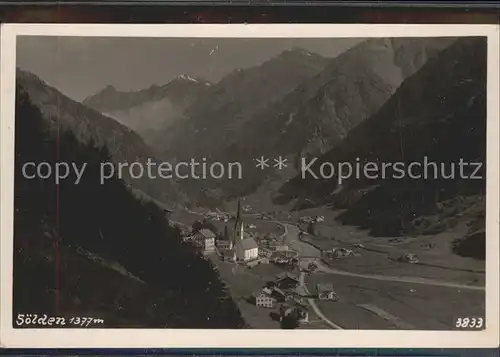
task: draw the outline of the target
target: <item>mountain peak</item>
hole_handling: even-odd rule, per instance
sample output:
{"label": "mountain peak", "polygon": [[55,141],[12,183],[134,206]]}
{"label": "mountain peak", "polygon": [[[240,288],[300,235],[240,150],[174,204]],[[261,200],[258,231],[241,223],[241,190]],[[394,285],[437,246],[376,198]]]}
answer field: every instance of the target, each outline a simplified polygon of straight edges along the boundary
{"label": "mountain peak", "polygon": [[195,78],[185,74],[182,74],[177,77],[179,79],[186,80],[194,82],[199,82],[199,80]]}
{"label": "mountain peak", "polygon": [[101,91],[104,92],[116,92],[117,90],[114,86],[109,84],[110,85],[108,85]]}
{"label": "mountain peak", "polygon": [[300,47],[293,46],[283,51],[276,56],[267,61],[271,63],[277,63],[282,64],[283,60],[286,63],[290,62],[293,63],[302,63],[311,65],[316,66],[319,68],[325,67],[330,60],[316,53],[311,52]]}
{"label": "mountain peak", "polygon": [[95,101],[99,101],[101,97],[102,98],[106,98],[113,97],[120,94],[118,90],[112,85],[109,84],[102,89],[90,95],[83,100],[82,103],[91,107],[93,107],[92,104]]}
{"label": "mountain peak", "polygon": [[281,53],[281,56],[294,55],[304,56],[309,57],[311,57],[316,54],[314,54],[300,47],[295,46],[286,50]]}
{"label": "mountain peak", "polygon": [[185,74],[180,74],[171,81],[170,83],[176,81],[185,81],[200,84],[206,84],[204,85],[209,86],[212,84],[206,80],[201,78],[195,77]]}

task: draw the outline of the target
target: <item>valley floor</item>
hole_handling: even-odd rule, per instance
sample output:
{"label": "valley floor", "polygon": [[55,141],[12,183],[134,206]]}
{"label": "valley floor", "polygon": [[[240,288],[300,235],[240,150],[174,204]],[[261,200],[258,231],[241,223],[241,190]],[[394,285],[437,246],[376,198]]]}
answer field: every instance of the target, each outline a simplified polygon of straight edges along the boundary
{"label": "valley floor", "polygon": [[[309,313],[309,323],[302,323],[298,328],[310,328],[329,329],[336,325],[344,329],[398,329],[443,330],[453,329],[458,317],[485,318],[485,277],[484,262],[454,255],[449,248],[451,240],[463,233],[460,225],[453,230],[438,235],[403,239],[370,237],[366,232],[352,227],[338,225],[323,211],[300,213],[306,215],[320,214],[325,216],[325,222],[318,224],[322,239],[305,234],[300,235],[296,215],[287,217],[283,215],[263,223],[268,227],[275,227],[269,223],[281,224],[284,229],[285,244],[300,253],[302,268],[315,261],[319,269],[305,277],[306,289],[315,294],[317,283],[332,283],[341,301],[333,302],[314,300]],[[252,270],[234,263],[222,262],[215,255],[213,260],[222,278],[227,284],[249,327],[264,329],[280,328],[279,322],[272,320],[269,310],[257,307],[247,299],[284,270],[272,264],[255,266]],[[320,250],[344,247],[354,250],[355,256],[338,259],[326,259]],[[417,254],[420,260],[418,264],[399,262],[392,258],[406,252]],[[196,215],[180,213],[175,219],[187,224]],[[427,247],[430,241],[436,244],[431,250]],[[255,222],[255,214],[247,217]],[[362,247],[355,248],[356,244],[362,244]],[[315,314],[319,310],[322,316]]]}

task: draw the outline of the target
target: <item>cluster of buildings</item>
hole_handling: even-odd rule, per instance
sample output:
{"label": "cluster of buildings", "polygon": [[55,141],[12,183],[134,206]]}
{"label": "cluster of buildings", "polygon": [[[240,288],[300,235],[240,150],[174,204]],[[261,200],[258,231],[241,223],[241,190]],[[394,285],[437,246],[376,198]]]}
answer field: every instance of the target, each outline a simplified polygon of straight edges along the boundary
{"label": "cluster of buildings", "polygon": [[[282,239],[270,235],[261,239],[257,242],[253,236],[245,231],[245,226],[241,214],[242,208],[239,201],[233,229],[231,234],[225,232],[222,238],[216,241],[216,246],[219,253],[223,259],[227,259],[233,261],[250,265],[261,263],[268,263],[272,261],[279,264],[289,263],[298,258],[298,253],[289,249],[289,247],[283,244]],[[257,227],[249,223],[248,228],[252,229]],[[242,210],[249,210],[246,205]]]}
{"label": "cluster of buildings", "polygon": [[226,213],[214,212],[210,212],[205,215],[205,218],[213,220],[228,222],[230,219],[229,215],[225,214]]}
{"label": "cluster of buildings", "polygon": [[300,217],[299,220],[300,223],[317,223],[324,222],[324,216],[318,216],[314,217],[306,216],[302,216],[304,217]]}
{"label": "cluster of buildings", "polygon": [[333,259],[338,259],[346,257],[350,257],[355,255],[354,251],[350,249],[346,248],[333,248],[331,249],[322,251],[323,255],[328,258]]}
{"label": "cluster of buildings", "polygon": [[[259,254],[259,247],[254,238],[245,232],[245,226],[241,218],[241,206],[238,202],[238,209],[235,220],[234,228],[230,235],[227,231],[227,224],[226,230],[223,236],[219,236],[207,227],[194,232],[190,232],[184,236],[183,240],[189,242],[194,246],[199,249],[202,253],[207,255],[215,252],[219,254],[221,258],[237,262],[249,264],[261,262],[263,260],[268,260],[265,254]],[[221,213],[216,213],[210,212],[209,216],[217,220],[222,220],[228,221],[228,217]]]}

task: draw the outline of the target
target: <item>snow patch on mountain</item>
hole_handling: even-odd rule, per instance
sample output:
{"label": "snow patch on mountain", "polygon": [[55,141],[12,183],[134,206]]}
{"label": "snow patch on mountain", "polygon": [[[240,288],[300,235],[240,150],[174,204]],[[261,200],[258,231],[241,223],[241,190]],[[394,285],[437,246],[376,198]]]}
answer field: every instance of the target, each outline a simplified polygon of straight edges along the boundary
{"label": "snow patch on mountain", "polygon": [[188,75],[182,74],[178,76],[178,78],[191,81],[194,82],[198,82],[198,80]]}

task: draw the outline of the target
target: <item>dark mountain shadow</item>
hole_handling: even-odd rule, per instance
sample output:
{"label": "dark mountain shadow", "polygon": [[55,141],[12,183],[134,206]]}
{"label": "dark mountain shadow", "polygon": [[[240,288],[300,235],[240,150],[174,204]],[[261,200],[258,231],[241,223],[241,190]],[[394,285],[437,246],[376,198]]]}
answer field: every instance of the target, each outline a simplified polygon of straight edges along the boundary
{"label": "dark mountain shadow", "polygon": [[[107,147],[97,146],[91,141],[82,144],[69,129],[54,133],[22,87],[17,87],[16,107],[14,214],[14,313],[43,313],[54,316],[96,316],[104,319],[104,327],[173,328],[240,328],[245,326],[239,311],[211,263],[181,240],[179,231],[168,224],[163,211],[150,202],[138,200],[128,189],[124,182],[116,177],[100,184],[100,163],[111,159]],[[57,162],[87,163],[87,168],[79,184],[75,184],[75,175],[71,174],[58,186],[51,180],[24,178],[22,169],[25,162],[46,162],[53,165]]]}

